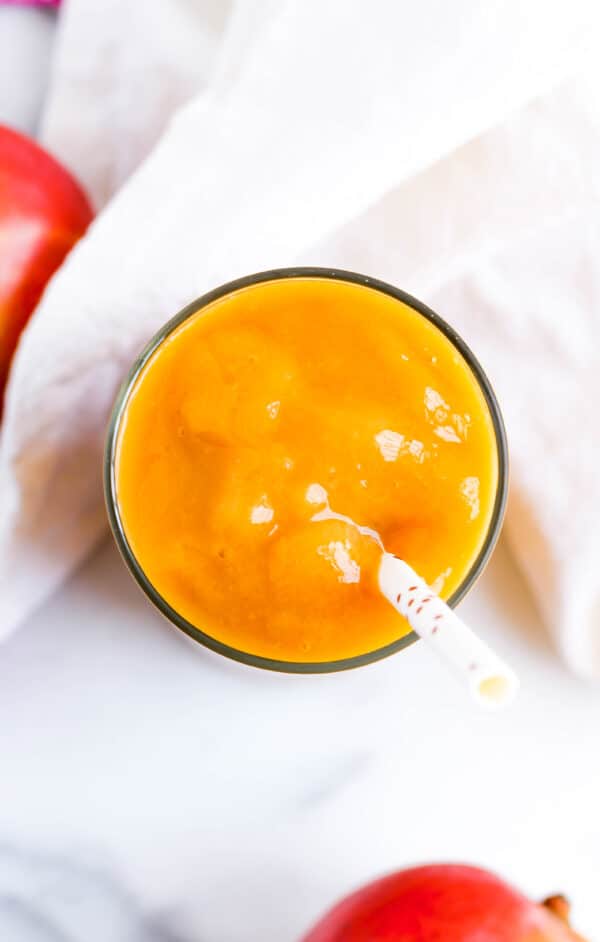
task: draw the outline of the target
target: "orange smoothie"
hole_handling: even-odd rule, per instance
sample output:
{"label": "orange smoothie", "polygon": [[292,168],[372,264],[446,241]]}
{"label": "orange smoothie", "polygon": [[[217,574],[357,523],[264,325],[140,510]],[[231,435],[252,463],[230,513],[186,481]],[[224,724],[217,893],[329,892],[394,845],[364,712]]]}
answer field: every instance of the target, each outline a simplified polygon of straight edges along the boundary
{"label": "orange smoothie", "polygon": [[202,632],[234,649],[263,658],[296,663],[338,661],[378,650],[410,631],[407,625],[379,594],[375,579],[382,546],[404,559],[447,599],[465,580],[488,536],[498,487],[498,447],[489,407],[471,367],[440,329],[404,302],[365,285],[318,277],[291,277],[245,286],[199,309],[171,332],[150,357],[130,391],[118,429],[114,474],[117,511],[128,546],[150,583],[173,610]]}

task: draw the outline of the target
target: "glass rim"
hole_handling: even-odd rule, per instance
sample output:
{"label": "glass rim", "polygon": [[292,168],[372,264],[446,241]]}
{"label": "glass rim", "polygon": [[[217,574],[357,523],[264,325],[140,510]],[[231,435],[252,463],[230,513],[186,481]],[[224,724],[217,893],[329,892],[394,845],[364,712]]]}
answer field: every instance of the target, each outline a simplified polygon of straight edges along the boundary
{"label": "glass rim", "polygon": [[386,646],[352,657],[331,661],[297,662],[267,658],[237,649],[202,631],[178,613],[154,587],[138,562],[127,538],[119,512],[115,474],[116,451],[121,424],[131,393],[142,371],[155,352],[178,327],[203,308],[234,292],[257,284],[284,279],[323,278],[368,287],[399,300],[417,312],[439,329],[458,351],[475,377],[486,402],[494,429],[498,466],[496,494],[487,533],[481,549],[462,582],[446,602],[453,609],[471,589],[483,571],[497,542],[502,526],[508,491],[508,450],[506,432],[500,408],[491,384],[479,362],[467,344],[447,322],[425,304],[404,291],[376,278],[341,269],[305,266],[267,270],[230,281],[202,295],[185,306],[158,330],[134,362],[118,391],[109,422],[104,455],[104,492],[109,523],[117,546],[128,568],[142,590],[165,618],[195,641],[221,655],[249,666],[290,674],[308,674],[338,672],[370,664],[403,650],[418,640],[418,635],[412,631]]}

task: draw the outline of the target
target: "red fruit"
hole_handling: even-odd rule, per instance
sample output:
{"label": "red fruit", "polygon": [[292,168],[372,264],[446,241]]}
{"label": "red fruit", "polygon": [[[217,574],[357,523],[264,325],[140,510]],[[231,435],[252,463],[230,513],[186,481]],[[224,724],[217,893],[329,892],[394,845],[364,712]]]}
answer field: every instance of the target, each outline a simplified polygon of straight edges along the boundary
{"label": "red fruit", "polygon": [[11,359],[21,332],[36,305],[47,282],[73,245],[85,231],[93,215],[88,199],[70,174],[53,158],[30,139],[0,124],[0,408]]}
{"label": "red fruit", "polygon": [[305,938],[302,942],[577,942],[584,942],[568,925],[568,905],[563,897],[554,897],[541,904],[534,903],[493,874],[477,868],[460,865],[433,865],[404,870],[370,884],[346,898],[329,912]]}

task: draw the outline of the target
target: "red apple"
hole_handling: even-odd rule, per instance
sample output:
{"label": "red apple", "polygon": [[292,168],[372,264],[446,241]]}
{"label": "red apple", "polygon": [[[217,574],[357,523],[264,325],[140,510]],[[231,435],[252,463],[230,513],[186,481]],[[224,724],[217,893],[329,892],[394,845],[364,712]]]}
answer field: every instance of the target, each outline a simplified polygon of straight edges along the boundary
{"label": "red apple", "polygon": [[302,942],[577,942],[584,942],[568,925],[568,905],[562,896],[550,898],[543,904],[534,903],[495,875],[477,868],[461,865],[431,865],[400,871],[370,884],[347,897],[329,912],[305,938]]}
{"label": "red apple", "polygon": [[73,245],[85,231],[93,215],[89,200],[74,179],[57,161],[30,139],[0,124],[0,409],[10,364],[20,334],[36,305],[47,282]]}

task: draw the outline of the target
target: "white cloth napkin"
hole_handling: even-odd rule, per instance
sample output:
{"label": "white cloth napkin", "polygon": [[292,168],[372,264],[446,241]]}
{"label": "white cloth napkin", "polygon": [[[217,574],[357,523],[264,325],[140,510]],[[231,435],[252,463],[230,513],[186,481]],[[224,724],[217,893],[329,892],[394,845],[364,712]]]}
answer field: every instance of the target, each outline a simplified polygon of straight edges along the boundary
{"label": "white cloth napkin", "polygon": [[239,0],[231,6],[190,0],[103,0],[67,0],[44,134],[47,145],[77,172],[103,212],[49,286],[19,349],[12,374],[0,447],[0,633],[7,634],[64,578],[106,529],[100,488],[104,429],[116,387],[135,355],[155,330],[182,305],[216,284],[251,271],[299,262],[349,267],[386,278],[423,298],[458,327],[488,369],[505,411],[512,453],[512,490],[507,532],[565,658],[580,673],[600,672],[600,436],[596,411],[599,394],[600,229],[597,217],[600,120],[597,71],[588,52],[598,38],[595,2],[553,3],[543,0],[491,2],[312,0]]}

